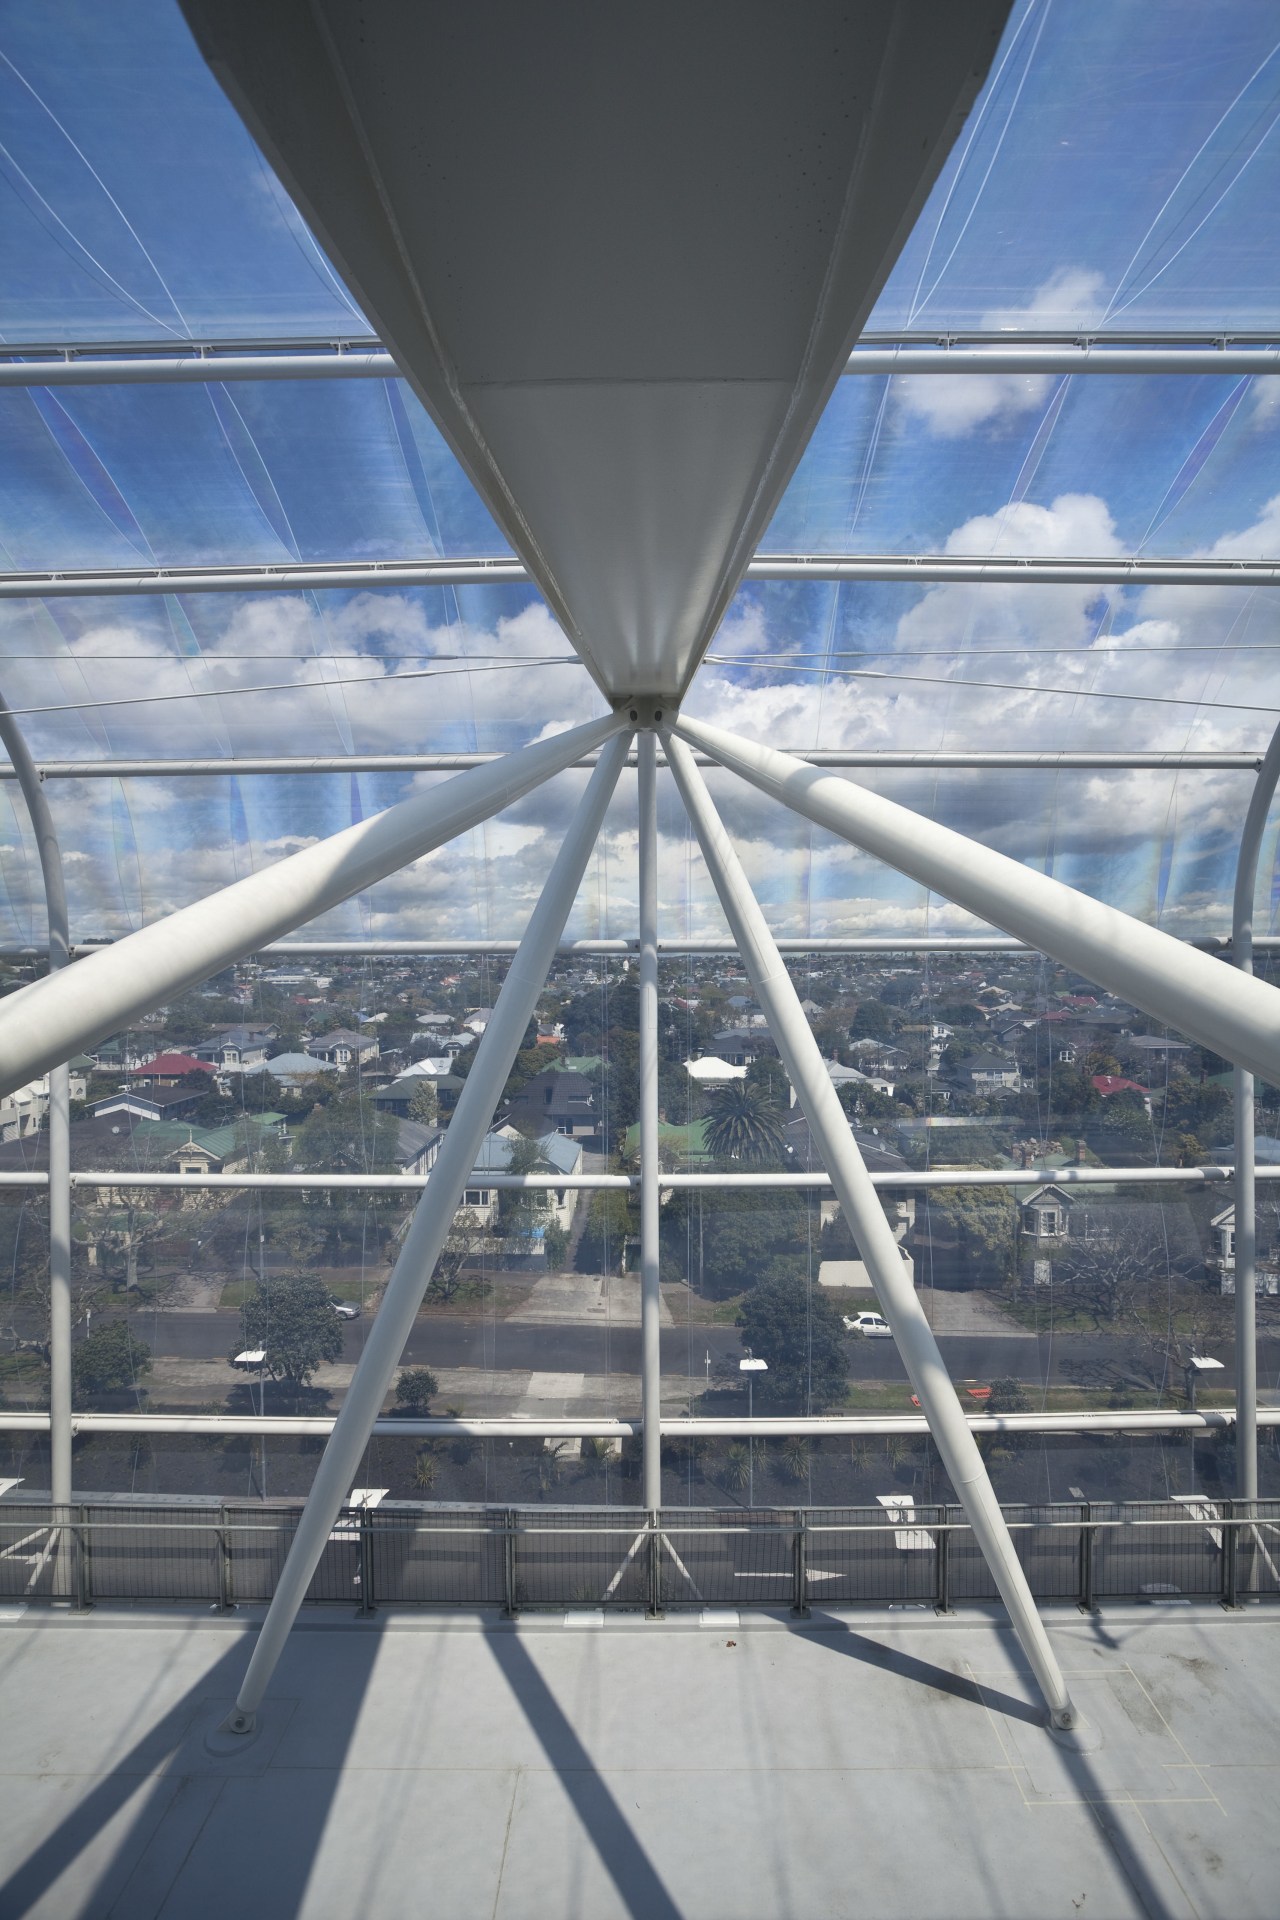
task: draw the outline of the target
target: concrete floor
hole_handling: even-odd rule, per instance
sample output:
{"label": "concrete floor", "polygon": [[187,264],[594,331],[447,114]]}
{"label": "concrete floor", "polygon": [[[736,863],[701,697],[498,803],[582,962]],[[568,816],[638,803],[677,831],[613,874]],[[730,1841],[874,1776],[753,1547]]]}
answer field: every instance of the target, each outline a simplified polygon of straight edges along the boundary
{"label": "concrete floor", "polygon": [[288,1650],[255,1739],[229,1759],[206,1747],[237,1687],[256,1617],[100,1611],[81,1619],[10,1608],[0,1613],[0,1916],[270,1920],[431,1915],[447,1920],[838,1920],[1077,1919],[1276,1920],[1280,1893],[1280,1611],[1196,1609],[1184,1605],[1053,1616],[1053,1641],[1099,1744],[1084,1756],[1061,1748],[1044,1730],[1015,1641],[992,1618],[905,1613],[816,1617],[804,1632],[768,1615],[688,1616],[650,1625],[630,1616],[527,1617],[516,1627],[452,1618],[308,1615]]}

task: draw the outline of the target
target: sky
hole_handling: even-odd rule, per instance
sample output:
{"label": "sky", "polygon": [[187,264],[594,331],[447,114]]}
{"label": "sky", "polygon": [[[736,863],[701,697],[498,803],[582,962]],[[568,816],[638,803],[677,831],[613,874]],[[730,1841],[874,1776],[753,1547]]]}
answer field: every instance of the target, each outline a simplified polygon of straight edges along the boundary
{"label": "sky", "polygon": [[[1016,7],[988,82],[879,300],[871,329],[1059,329],[1136,334],[1276,328],[1280,302],[1280,18],[1271,2],[1031,0]],[[0,343],[359,337],[367,326],[202,63],[172,0],[0,3]],[[1280,718],[1278,590],[799,583],[743,587],[690,694],[687,710],[781,746],[1262,749]],[[599,711],[598,695],[538,596],[521,587],[0,602],[0,685],[41,757],[509,749]],[[761,551],[1275,557],[1280,547],[1280,378],[979,376],[841,379]],[[504,543],[437,431],[401,382],[363,381],[0,391],[0,569],[499,554]],[[914,773],[873,777],[881,790],[1177,933],[1223,930],[1248,774]],[[384,806],[432,777],[333,776],[60,782],[50,786],[68,863],[74,937],[121,933]],[[581,781],[571,775],[329,917],[317,933],[502,938],[519,934]],[[901,934],[966,930],[966,916],[723,778],[712,783],[778,933]],[[634,787],[625,776],[570,930],[580,936],[634,931]],[[16,790],[0,782],[0,941],[39,937],[38,873]],[[672,793],[663,788],[664,933],[724,931]],[[1274,881],[1257,925],[1275,928]]]}

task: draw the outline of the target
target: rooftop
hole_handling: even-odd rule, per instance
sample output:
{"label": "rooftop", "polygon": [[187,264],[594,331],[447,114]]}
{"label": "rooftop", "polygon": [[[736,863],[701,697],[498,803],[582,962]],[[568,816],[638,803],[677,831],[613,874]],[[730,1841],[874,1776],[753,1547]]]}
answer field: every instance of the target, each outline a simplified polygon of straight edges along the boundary
{"label": "rooftop", "polygon": [[332,1920],[421,1910],[484,1920],[759,1920],[852,1914],[890,1920],[1089,1915],[1098,1920],[1272,1920],[1280,1860],[1280,1752],[1273,1706],[1280,1680],[1280,1635],[1275,1615],[1182,1607],[1050,1614],[1052,1639],[1091,1730],[1080,1753],[1049,1736],[1012,1635],[983,1615],[816,1614],[803,1626],[747,1610],[667,1618],[549,1614],[481,1625],[471,1616],[353,1618],[312,1608],[291,1638],[253,1740],[228,1755],[216,1732],[236,1689],[260,1614],[100,1611],[85,1617],[5,1610],[6,1782],[0,1819],[0,1910],[53,1920],[91,1914],[195,1920]]}

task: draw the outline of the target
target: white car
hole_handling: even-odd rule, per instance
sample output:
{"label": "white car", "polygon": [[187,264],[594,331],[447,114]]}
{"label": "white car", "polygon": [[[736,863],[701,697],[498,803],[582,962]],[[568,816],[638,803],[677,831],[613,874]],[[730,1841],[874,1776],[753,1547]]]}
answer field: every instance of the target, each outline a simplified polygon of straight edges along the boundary
{"label": "white car", "polygon": [[879,1337],[892,1338],[892,1331],[883,1316],[876,1312],[866,1311],[853,1316],[844,1316],[844,1326],[849,1333],[875,1338]]}
{"label": "white car", "polygon": [[343,1319],[350,1320],[359,1317],[360,1310],[357,1306],[337,1300],[332,1300],[331,1305],[334,1312]]}

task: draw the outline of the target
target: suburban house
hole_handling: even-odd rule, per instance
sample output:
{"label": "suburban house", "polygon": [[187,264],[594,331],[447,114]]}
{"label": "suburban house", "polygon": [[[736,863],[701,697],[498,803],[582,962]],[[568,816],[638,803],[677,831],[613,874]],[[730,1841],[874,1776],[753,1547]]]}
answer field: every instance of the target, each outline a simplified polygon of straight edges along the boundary
{"label": "suburban house", "polygon": [[735,1080],[744,1080],[748,1071],[745,1065],[733,1064],[714,1054],[686,1060],[684,1064],[689,1076],[697,1083],[708,1086],[723,1085]]}
{"label": "suburban house", "polygon": [[93,1103],[92,1114],[96,1120],[117,1113],[122,1113],[149,1120],[175,1120],[193,1112],[204,1096],[204,1090],[194,1086],[178,1087],[168,1086],[147,1091],[127,1089]]}
{"label": "suburban house", "polygon": [[166,1052],[142,1063],[127,1073],[134,1090],[145,1091],[175,1087],[189,1075],[198,1072],[209,1076],[212,1083],[213,1068],[209,1061],[188,1053]]}
{"label": "suburban house", "polygon": [[293,1089],[304,1085],[310,1080],[331,1070],[326,1062],[309,1053],[289,1052],[269,1058],[261,1067],[246,1070],[252,1072],[267,1072],[282,1088]]}
{"label": "suburban house", "polygon": [[962,1084],[968,1084],[977,1093],[1021,1090],[1021,1075],[1016,1062],[1001,1054],[979,1051],[964,1056],[954,1068],[954,1077]]}
{"label": "suburban house", "polygon": [[308,1052],[328,1068],[344,1071],[378,1058],[380,1049],[376,1035],[360,1033],[349,1029],[338,1029],[307,1041]]}
{"label": "suburban house", "polygon": [[1091,1085],[1104,1101],[1117,1093],[1132,1092],[1142,1096],[1145,1109],[1149,1117],[1152,1111],[1150,1092],[1148,1088],[1123,1076],[1106,1074],[1091,1075]]}
{"label": "suburban house", "polygon": [[1070,1196],[1060,1187],[1049,1183],[1030,1191],[1019,1199],[1020,1217],[1020,1232],[1025,1240],[1040,1245],[1044,1243],[1061,1241],[1069,1236],[1069,1210],[1073,1203]]}
{"label": "suburban house", "polygon": [[[823,1064],[837,1093],[848,1087],[866,1091],[874,1091],[892,1097],[895,1083],[882,1077],[869,1075],[857,1069],[846,1066],[834,1059],[824,1059]],[[789,1106],[795,1107],[797,1098],[794,1086],[791,1086]]]}
{"label": "suburban house", "polygon": [[417,1175],[429,1173],[434,1166],[444,1138],[443,1130],[407,1119],[400,1119],[395,1151],[400,1173]]}
{"label": "suburban house", "polygon": [[201,1064],[208,1063],[226,1072],[243,1072],[265,1064],[269,1053],[269,1041],[275,1037],[275,1028],[242,1026],[218,1029],[214,1039],[195,1048],[195,1056]]}
{"label": "suburban house", "polygon": [[766,1028],[739,1028],[725,1029],[713,1035],[709,1048],[715,1055],[730,1065],[746,1067],[762,1056],[776,1057],[776,1046]]}
{"label": "suburban house", "polygon": [[553,1133],[580,1141],[594,1148],[599,1140],[601,1120],[594,1083],[583,1074],[548,1068],[533,1077],[510,1102],[501,1116],[501,1125],[513,1125],[523,1132]]}
{"label": "suburban house", "polygon": [[[1220,1293],[1225,1296],[1234,1296],[1236,1288],[1236,1254],[1235,1205],[1229,1204],[1210,1219],[1211,1252],[1206,1263],[1211,1276],[1218,1278]],[[1255,1292],[1261,1296],[1276,1297],[1280,1292],[1280,1248],[1275,1245],[1274,1230],[1261,1212],[1256,1222],[1257,1244],[1255,1259]]]}
{"label": "suburban house", "polygon": [[[522,1136],[512,1128],[504,1127],[489,1133],[482,1143],[468,1184],[464,1191],[462,1206],[475,1214],[483,1226],[492,1226],[499,1216],[499,1189],[489,1184],[487,1177],[508,1172],[513,1151]],[[575,1188],[551,1188],[527,1194],[531,1214],[538,1220],[533,1237],[541,1240],[540,1227],[553,1221],[567,1232],[571,1226],[580,1193]],[[537,1143],[552,1172],[572,1176],[580,1171],[583,1149],[578,1141],[553,1131],[540,1138]]]}

